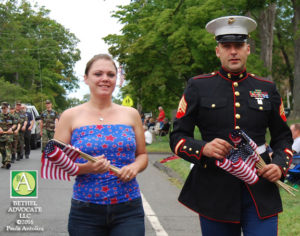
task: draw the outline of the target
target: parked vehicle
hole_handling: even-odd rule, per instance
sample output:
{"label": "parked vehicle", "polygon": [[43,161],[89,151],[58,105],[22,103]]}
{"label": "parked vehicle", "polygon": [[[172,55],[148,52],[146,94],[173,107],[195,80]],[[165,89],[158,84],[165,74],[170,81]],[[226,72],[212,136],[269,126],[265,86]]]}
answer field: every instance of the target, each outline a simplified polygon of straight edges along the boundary
{"label": "parked vehicle", "polygon": [[41,119],[39,113],[36,108],[35,106],[31,105],[26,105],[27,108],[27,112],[30,112],[32,115],[34,121],[34,125],[31,131],[31,142],[30,140],[31,149],[36,149],[36,148],[41,146],[41,141],[40,128],[40,124],[39,120]]}

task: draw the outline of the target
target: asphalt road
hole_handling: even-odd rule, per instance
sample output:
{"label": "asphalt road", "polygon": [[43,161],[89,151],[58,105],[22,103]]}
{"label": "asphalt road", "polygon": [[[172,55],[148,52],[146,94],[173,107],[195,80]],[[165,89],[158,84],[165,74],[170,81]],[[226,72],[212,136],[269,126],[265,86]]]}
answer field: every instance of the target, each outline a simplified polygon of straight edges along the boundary
{"label": "asphalt road", "polygon": [[[17,235],[35,235],[55,236],[68,235],[67,228],[67,223],[72,193],[72,189],[73,181],[58,181],[41,179],[39,175],[40,165],[40,149],[32,150],[30,159],[24,159],[13,164],[10,170],[0,169],[0,215],[1,219],[0,224],[0,235],[8,235],[12,236]],[[198,215],[181,205],[177,200],[180,190],[169,181],[169,177],[163,172],[154,167],[153,163],[158,160],[168,156],[167,154],[150,154],[148,168],[138,176],[138,179],[142,193],[144,197],[144,205],[146,216],[146,236],[197,236],[201,235],[200,230]],[[11,170],[38,170],[38,198],[11,198],[10,194],[11,190],[10,181]],[[32,204],[32,206],[19,206],[23,204]]]}

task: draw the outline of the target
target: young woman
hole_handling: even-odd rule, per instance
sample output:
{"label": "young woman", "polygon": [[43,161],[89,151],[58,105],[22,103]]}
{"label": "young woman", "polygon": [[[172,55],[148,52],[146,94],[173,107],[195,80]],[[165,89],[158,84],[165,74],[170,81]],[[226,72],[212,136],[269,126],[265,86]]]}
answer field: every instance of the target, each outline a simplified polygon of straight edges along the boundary
{"label": "young woman", "polygon": [[[80,158],[77,162],[79,169],[74,186],[68,228],[70,235],[108,235],[112,236],[123,235],[145,235],[144,214],[139,187],[136,178],[137,174],[146,168],[148,161],[148,157],[146,153],[144,133],[139,113],[133,108],[121,106],[112,102],[112,94],[115,88],[117,76],[117,69],[111,57],[105,54],[100,54],[93,57],[86,65],[84,80],[90,89],[90,101],[67,110],[62,114],[55,133],[54,138],[77,147],[82,151],[99,159],[93,163]],[[108,170],[111,164],[121,169],[117,175]]]}

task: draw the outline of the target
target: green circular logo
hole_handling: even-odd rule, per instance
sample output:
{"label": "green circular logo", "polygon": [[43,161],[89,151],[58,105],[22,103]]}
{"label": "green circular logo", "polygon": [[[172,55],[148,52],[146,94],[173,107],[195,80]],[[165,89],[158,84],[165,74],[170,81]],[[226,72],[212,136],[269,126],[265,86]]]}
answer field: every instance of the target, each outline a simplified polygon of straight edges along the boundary
{"label": "green circular logo", "polygon": [[21,195],[25,196],[30,194],[35,190],[36,184],[34,176],[31,174],[27,172],[21,172],[17,174],[16,175],[13,179],[13,187],[16,192]]}

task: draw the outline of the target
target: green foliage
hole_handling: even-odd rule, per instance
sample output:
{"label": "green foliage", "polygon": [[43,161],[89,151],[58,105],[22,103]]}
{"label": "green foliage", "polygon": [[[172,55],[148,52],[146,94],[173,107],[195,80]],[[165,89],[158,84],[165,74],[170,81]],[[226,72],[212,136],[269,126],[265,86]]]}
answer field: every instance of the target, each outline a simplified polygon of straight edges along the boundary
{"label": "green foliage", "polygon": [[0,95],[1,101],[5,101],[9,103],[10,104],[14,104],[16,98],[20,98],[21,97],[25,98],[24,94],[26,94],[26,90],[25,90],[18,85],[12,84],[4,80],[3,76],[1,79],[0,77]]}
{"label": "green foliage", "polygon": [[[0,75],[6,81],[27,90],[27,93],[30,97],[30,101],[39,108],[39,103],[43,97],[55,101],[55,104],[63,109],[68,106],[66,99],[66,91],[74,89],[78,87],[78,80],[73,69],[75,64],[80,58],[80,53],[77,47],[78,39],[60,24],[48,17],[49,11],[43,8],[32,7],[28,1],[24,0],[20,1],[16,0],[7,0],[0,4],[0,30],[1,34],[0,41]],[[27,102],[29,98],[15,94],[15,99]]]}
{"label": "green foliage", "polygon": [[[164,0],[158,1],[132,1],[128,6],[120,6],[119,10],[112,14],[123,24],[122,35],[109,35],[104,38],[105,42],[110,45],[109,51],[125,68],[127,85],[122,89],[123,94],[130,94],[136,104],[141,105],[144,111],[155,111],[158,105],[162,105],[164,108],[169,110],[176,109],[180,98],[186,85],[187,80],[196,75],[204,73],[209,73],[219,68],[220,63],[215,54],[215,49],[216,43],[213,36],[206,32],[205,27],[206,23],[214,18],[226,15],[244,15],[248,13],[252,10],[256,12],[267,6],[271,1],[259,1],[235,0],[231,1],[213,0],[192,0],[178,1]],[[264,68],[263,63],[259,58],[259,47],[256,47],[249,59],[248,70],[261,76],[266,76],[269,72]],[[253,39],[255,45],[261,45],[255,31]]]}

